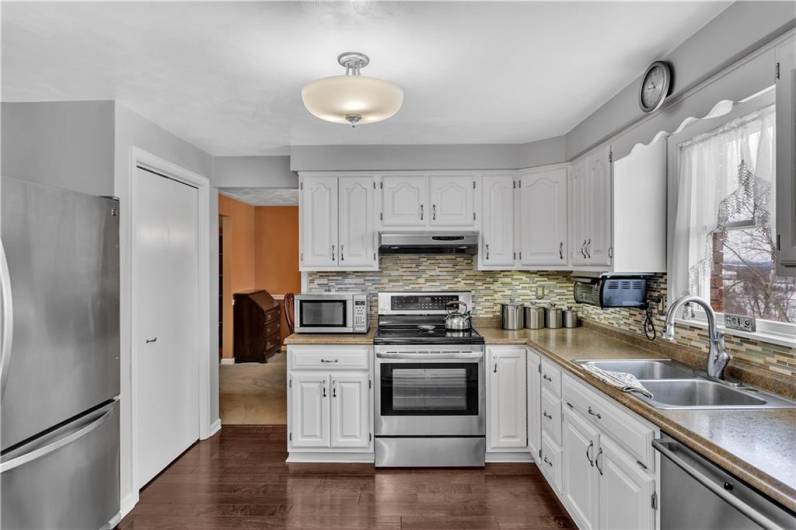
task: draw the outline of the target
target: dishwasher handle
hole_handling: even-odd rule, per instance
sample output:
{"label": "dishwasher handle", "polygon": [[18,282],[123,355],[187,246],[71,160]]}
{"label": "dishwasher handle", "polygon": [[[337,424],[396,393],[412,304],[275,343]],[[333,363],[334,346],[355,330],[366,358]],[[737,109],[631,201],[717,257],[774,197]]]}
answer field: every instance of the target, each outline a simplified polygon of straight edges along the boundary
{"label": "dishwasher handle", "polygon": [[673,442],[662,441],[657,439],[652,441],[653,447],[659,451],[661,455],[667,458],[689,475],[705,487],[753,521],[766,529],[776,530],[781,528],[781,526],[756,509],[733,494],[724,488],[723,484],[719,484],[706,475],[668,446]]}

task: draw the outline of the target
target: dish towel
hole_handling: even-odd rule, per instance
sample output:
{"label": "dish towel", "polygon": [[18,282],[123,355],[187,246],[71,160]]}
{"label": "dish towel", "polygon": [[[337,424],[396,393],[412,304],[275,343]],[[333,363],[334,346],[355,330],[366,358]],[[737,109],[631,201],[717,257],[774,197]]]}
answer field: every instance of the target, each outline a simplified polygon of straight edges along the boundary
{"label": "dish towel", "polygon": [[625,392],[635,392],[643,395],[651,399],[654,397],[652,393],[644,387],[638,379],[633,375],[629,373],[604,370],[598,367],[584,363],[583,367],[602,381]]}

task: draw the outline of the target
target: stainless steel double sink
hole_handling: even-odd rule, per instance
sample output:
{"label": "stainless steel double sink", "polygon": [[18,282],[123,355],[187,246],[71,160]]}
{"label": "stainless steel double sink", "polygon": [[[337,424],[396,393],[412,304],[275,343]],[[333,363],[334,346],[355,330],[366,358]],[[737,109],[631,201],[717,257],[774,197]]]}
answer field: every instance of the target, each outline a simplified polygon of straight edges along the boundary
{"label": "stainless steel double sink", "polygon": [[581,360],[576,362],[585,366],[591,365],[608,371],[623,372],[633,374],[654,397],[650,398],[639,394],[633,394],[639,399],[646,402],[659,409],[757,409],[796,408],[795,402],[749,387],[727,382],[719,382],[706,379],[704,373],[694,370],[683,364],[667,359],[607,360]]}

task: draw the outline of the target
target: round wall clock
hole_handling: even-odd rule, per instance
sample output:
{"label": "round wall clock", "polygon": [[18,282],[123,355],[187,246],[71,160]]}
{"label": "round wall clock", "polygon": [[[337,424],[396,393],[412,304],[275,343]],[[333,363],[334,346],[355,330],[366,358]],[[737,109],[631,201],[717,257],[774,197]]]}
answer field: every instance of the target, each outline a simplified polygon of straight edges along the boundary
{"label": "round wall clock", "polygon": [[661,61],[656,61],[649,66],[643,76],[639,97],[639,104],[641,109],[645,112],[651,112],[658,109],[662,104],[670,91],[672,76],[671,68],[668,63]]}

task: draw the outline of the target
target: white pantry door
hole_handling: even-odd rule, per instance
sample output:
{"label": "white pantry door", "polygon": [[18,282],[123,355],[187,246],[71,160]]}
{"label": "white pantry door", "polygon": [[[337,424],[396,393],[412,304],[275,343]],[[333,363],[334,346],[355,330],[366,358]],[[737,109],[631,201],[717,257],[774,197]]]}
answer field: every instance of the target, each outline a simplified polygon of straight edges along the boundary
{"label": "white pantry door", "polygon": [[137,488],[142,487],[199,438],[198,344],[196,339],[200,334],[197,329],[198,273],[197,238],[198,234],[198,189],[137,167],[133,184],[132,214],[133,262],[132,298],[133,302],[132,354],[133,358],[133,422],[134,480]]}

